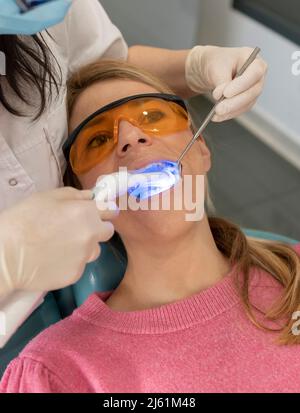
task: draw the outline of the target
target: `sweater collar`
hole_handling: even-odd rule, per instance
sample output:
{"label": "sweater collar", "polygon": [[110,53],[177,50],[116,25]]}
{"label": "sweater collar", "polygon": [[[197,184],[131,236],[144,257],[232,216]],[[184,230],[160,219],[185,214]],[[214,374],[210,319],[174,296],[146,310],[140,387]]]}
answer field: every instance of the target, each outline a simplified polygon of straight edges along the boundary
{"label": "sweater collar", "polygon": [[203,323],[215,317],[234,306],[240,299],[234,283],[235,266],[230,272],[214,285],[193,295],[175,302],[147,309],[135,311],[116,311],[111,309],[105,302],[108,297],[112,294],[113,290],[109,291],[93,293],[75,313],[93,324],[109,329],[125,333],[147,334],[152,333],[162,333],[175,331],[187,328],[199,323]]}

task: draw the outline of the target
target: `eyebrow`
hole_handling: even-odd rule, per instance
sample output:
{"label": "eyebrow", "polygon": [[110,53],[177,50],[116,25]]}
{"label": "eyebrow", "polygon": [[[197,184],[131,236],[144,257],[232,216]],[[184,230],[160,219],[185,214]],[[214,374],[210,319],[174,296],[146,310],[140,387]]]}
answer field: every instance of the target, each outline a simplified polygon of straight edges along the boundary
{"label": "eyebrow", "polygon": [[86,131],[90,129],[92,127],[98,124],[99,124],[105,120],[105,115],[104,117],[101,113],[101,115],[99,115],[89,122],[88,123],[86,126],[87,127],[84,127],[82,131]]}
{"label": "eyebrow", "polygon": [[[100,123],[105,120],[105,113],[103,113],[101,114],[96,116],[94,119],[87,123],[86,127],[84,127],[82,131],[87,131],[92,127]],[[132,106],[139,106],[141,103],[138,99],[137,100],[133,100],[126,103],[128,103]],[[147,103],[152,100],[153,100],[153,98],[152,98],[145,99],[146,104]]]}

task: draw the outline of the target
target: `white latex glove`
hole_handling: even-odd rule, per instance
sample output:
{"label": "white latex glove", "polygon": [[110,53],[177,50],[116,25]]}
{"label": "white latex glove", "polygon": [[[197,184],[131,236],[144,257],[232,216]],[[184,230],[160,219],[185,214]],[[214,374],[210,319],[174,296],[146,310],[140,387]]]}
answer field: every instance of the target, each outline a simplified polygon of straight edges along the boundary
{"label": "white latex glove", "polygon": [[[76,282],[83,273],[86,263],[93,261],[99,256],[100,252],[99,242],[104,242],[110,239],[115,231],[112,223],[102,221],[113,219],[119,212],[115,203],[113,209],[98,211],[91,191],[80,191],[73,188],[61,188],[52,191],[35,194],[11,208],[4,211],[0,214],[0,297],[4,297],[15,290],[36,291],[49,291],[62,288]],[[111,209],[113,203],[109,203]]]}
{"label": "white latex glove", "polygon": [[252,63],[240,77],[232,80],[237,72],[243,65],[252,53],[255,48],[242,47],[244,48],[230,48],[211,46],[195,46],[190,52],[187,57],[185,69],[186,81],[189,88],[195,92],[201,93],[212,92],[213,98],[216,100],[220,99],[223,95],[227,98],[217,106],[216,111],[213,121],[218,122],[234,118],[249,110],[255,103],[262,91],[265,77],[267,70],[267,65],[262,58],[258,57]]}

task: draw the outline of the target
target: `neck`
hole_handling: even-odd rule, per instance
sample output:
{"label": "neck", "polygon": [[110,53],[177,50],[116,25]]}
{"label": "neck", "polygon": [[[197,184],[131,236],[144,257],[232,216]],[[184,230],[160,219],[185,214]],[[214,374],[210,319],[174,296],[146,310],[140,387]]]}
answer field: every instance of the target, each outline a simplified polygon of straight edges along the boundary
{"label": "neck", "polygon": [[133,245],[126,243],[126,247],[128,255],[128,266],[123,279],[106,303],[114,310],[121,311],[131,311],[145,309],[177,301],[188,297],[210,287],[222,279],[230,270],[229,262],[217,248],[210,229],[207,217],[193,226],[191,230],[173,241],[147,240],[142,244],[138,243]]}

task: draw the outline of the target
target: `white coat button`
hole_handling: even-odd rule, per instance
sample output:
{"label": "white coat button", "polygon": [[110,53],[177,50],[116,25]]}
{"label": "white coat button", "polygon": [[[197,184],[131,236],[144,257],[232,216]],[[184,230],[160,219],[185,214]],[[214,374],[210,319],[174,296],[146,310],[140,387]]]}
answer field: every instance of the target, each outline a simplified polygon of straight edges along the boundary
{"label": "white coat button", "polygon": [[13,178],[9,180],[9,185],[12,186],[16,186],[18,183],[18,181],[14,178]]}

